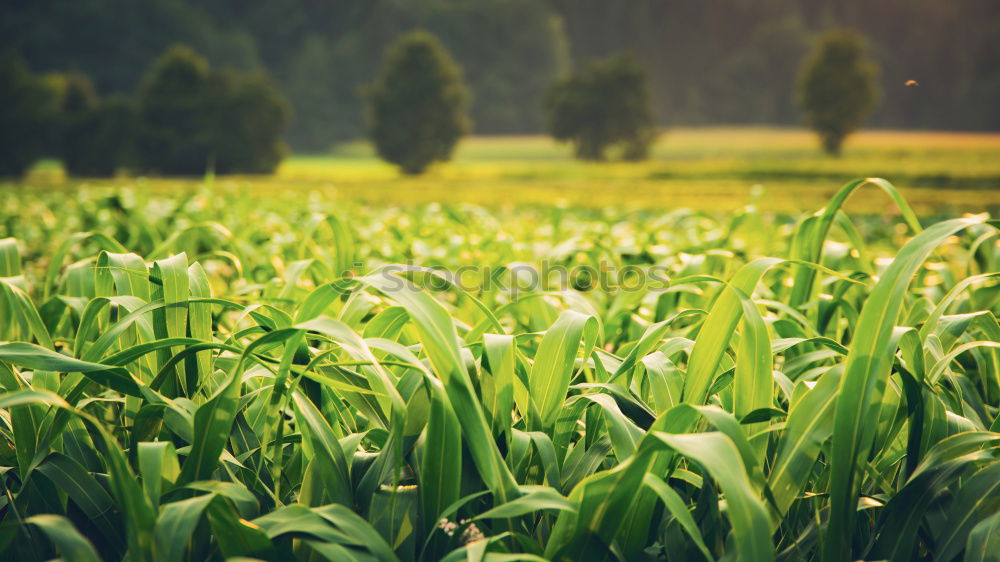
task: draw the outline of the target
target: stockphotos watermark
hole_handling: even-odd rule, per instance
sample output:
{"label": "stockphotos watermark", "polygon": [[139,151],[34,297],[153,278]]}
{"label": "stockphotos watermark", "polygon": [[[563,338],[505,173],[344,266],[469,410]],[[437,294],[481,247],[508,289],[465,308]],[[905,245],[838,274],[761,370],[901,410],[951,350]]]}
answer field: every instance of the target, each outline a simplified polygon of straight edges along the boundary
{"label": "stockphotos watermark", "polygon": [[512,295],[570,290],[585,292],[598,291],[610,293],[666,290],[670,285],[669,267],[662,265],[651,264],[635,265],[623,265],[602,261],[595,265],[587,264],[565,265],[544,260],[537,264],[518,262],[502,265],[463,265],[453,269],[437,266],[419,266],[411,262],[403,264],[389,264],[370,270],[362,263],[357,263],[345,277],[379,276],[382,280],[379,287],[388,291],[404,289],[409,283],[430,291],[445,291],[455,288],[474,293],[506,292]]}

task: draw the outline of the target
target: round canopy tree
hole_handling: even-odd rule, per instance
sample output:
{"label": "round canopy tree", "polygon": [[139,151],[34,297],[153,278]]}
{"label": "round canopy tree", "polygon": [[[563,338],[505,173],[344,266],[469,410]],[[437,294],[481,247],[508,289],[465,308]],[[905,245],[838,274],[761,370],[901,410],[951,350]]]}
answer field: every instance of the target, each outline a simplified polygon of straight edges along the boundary
{"label": "round canopy tree", "polygon": [[145,169],[167,174],[198,175],[211,168],[220,173],[271,173],[277,166],[286,152],[281,138],[290,118],[288,106],[264,74],[242,74],[231,70],[216,71],[211,69],[206,59],[185,46],[173,46],[157,60],[144,81],[139,93],[138,107],[142,128],[141,164]]}
{"label": "round canopy tree", "polygon": [[797,96],[806,124],[818,133],[824,150],[833,155],[839,155],[845,138],[860,127],[878,103],[880,92],[877,84],[878,66],[865,55],[865,43],[860,34],[851,30],[834,30],[820,37],[814,49],[804,62],[799,78]]}
{"label": "round canopy tree", "polygon": [[467,94],[462,82],[460,69],[434,36],[424,31],[414,31],[402,37],[388,50],[382,72],[367,93],[368,107],[369,135],[380,157],[398,166],[405,174],[419,174],[433,162],[449,160],[458,141],[469,129],[469,121],[466,114]]}
{"label": "round canopy tree", "polygon": [[51,75],[51,79],[59,83],[61,92],[60,111],[60,121],[57,146],[66,172],[71,176],[112,177],[120,168],[130,168],[133,164],[133,152],[138,133],[134,105],[130,99],[120,94],[107,99],[101,99],[97,94],[89,77],[77,72],[58,75]]}
{"label": "round canopy tree", "polygon": [[196,175],[204,173],[209,165],[213,127],[213,117],[207,102],[210,90],[210,78],[208,61],[187,46],[174,45],[158,58],[144,79],[138,95],[138,108],[143,130],[143,140],[139,155],[141,166],[146,170],[169,174]]}
{"label": "round canopy tree", "polygon": [[135,164],[135,143],[139,137],[138,120],[134,102],[126,96],[118,94],[108,98],[97,101],[95,105],[69,120],[63,132],[63,146],[62,159],[67,172],[73,176],[98,177],[111,177],[121,169],[132,169]]}
{"label": "round canopy tree", "polygon": [[609,148],[618,147],[625,160],[640,160],[645,158],[657,134],[646,71],[633,56],[621,55],[604,60],[595,61],[569,76],[554,83],[547,94],[545,102],[548,130],[557,140],[571,142],[578,158],[586,160],[603,160]]}

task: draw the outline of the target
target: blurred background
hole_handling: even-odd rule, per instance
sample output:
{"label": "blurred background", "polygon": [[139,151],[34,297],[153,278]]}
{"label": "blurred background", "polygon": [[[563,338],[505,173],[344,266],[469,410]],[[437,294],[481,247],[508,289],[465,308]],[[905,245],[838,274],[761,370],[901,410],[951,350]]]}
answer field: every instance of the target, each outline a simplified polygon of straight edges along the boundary
{"label": "blurred background", "polygon": [[[747,190],[757,183],[797,186],[833,183],[857,175],[887,175],[905,187],[941,189],[978,190],[972,201],[1000,188],[1000,114],[1000,4],[995,0],[731,0],[719,3],[690,0],[282,0],[3,0],[1,21],[3,149],[20,155],[0,171],[11,178],[30,172],[38,179],[132,175],[270,174],[289,181],[379,184],[427,171],[438,187],[444,182],[509,182],[543,179],[547,187],[584,178],[607,184],[644,185]],[[391,74],[393,47],[402,68],[417,68],[420,59],[406,59],[406,37],[418,29],[430,43],[429,60],[445,69],[438,90],[406,89],[432,73]],[[391,104],[432,97],[440,91],[456,116],[436,117],[438,129],[409,138],[399,130],[420,128]],[[647,161],[643,164],[593,166],[576,160]],[[857,60],[837,67],[838,47]],[[399,156],[399,150],[421,144],[424,154]],[[608,131],[634,121],[628,131]],[[652,186],[640,193],[659,198]]]}

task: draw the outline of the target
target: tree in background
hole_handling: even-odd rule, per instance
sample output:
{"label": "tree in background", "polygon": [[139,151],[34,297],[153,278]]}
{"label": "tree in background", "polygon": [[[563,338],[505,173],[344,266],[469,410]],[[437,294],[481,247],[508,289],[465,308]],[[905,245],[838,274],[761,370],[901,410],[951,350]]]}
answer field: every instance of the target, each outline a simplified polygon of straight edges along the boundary
{"label": "tree in background", "polygon": [[[273,50],[272,45],[258,46],[253,35],[244,27],[230,25],[236,14],[241,12],[246,2],[230,3],[226,0],[79,0],[67,2],[44,0],[37,2],[8,1],[3,3],[3,16],[0,20],[0,48],[10,47],[20,51],[34,69],[47,72],[74,69],[83,72],[92,78],[98,91],[108,93],[132,93],[151,63],[170,45],[180,43],[189,45],[217,65],[252,70],[260,65],[260,52]],[[279,26],[280,22],[277,18],[270,20],[270,27]],[[215,7],[222,16],[215,17]]]}
{"label": "tree in background", "polygon": [[466,115],[467,93],[462,81],[460,69],[434,36],[424,31],[414,31],[402,37],[388,50],[381,74],[367,92],[369,135],[380,157],[399,166],[405,174],[419,174],[435,161],[449,160],[458,140],[469,130],[469,121]]}
{"label": "tree in background", "polygon": [[171,174],[202,175],[211,163],[212,116],[208,102],[210,85],[209,66],[205,59],[186,46],[176,45],[167,50],[153,65],[143,81],[138,94],[138,106],[143,132],[139,153],[140,166],[144,169]]}
{"label": "tree in background", "polygon": [[625,160],[640,160],[647,157],[649,148],[656,137],[656,125],[653,113],[646,70],[630,55],[621,55],[604,60],[593,61],[575,73],[554,83],[546,95],[545,102],[549,133],[558,140],[572,143],[577,157],[586,160],[604,160],[609,148],[618,148]]}
{"label": "tree in background", "polygon": [[37,159],[47,154],[51,147],[51,133],[56,122],[58,111],[58,94],[47,80],[33,74],[20,57],[12,53],[0,54],[0,177],[14,177],[22,175]]}
{"label": "tree in background", "polygon": [[139,138],[139,122],[134,101],[126,96],[118,94],[98,100],[96,104],[71,120],[64,131],[61,157],[68,175],[86,177],[113,177],[117,171],[134,169],[136,165],[135,145]]}
{"label": "tree in background", "polygon": [[211,144],[215,162],[215,170],[221,173],[247,173],[264,174],[273,172],[287,153],[287,148],[281,137],[291,117],[288,105],[273,86],[267,76],[261,73],[245,74],[232,71],[223,71],[212,76],[211,105],[213,134]]}
{"label": "tree in background", "polygon": [[244,75],[233,71],[213,72],[205,59],[186,46],[174,46],[161,56],[147,75],[139,92],[138,107],[142,130],[139,155],[140,165],[145,169],[167,174],[200,175],[210,168],[225,173],[266,173],[274,170],[286,151],[280,137],[289,121],[289,109],[264,75]]}
{"label": "tree in background", "polygon": [[131,167],[135,162],[132,153],[137,137],[137,123],[133,103],[126,97],[117,95],[107,100],[100,100],[89,77],[79,72],[71,72],[63,74],[51,74],[46,77],[59,95],[58,122],[52,143],[68,174],[73,176],[102,177],[112,177],[119,169]]}
{"label": "tree in background", "polygon": [[58,103],[58,109],[61,115],[66,116],[78,115],[94,107],[99,99],[90,78],[83,73],[74,71],[65,73],[49,73],[43,78],[49,83],[51,88],[57,93]]}
{"label": "tree in background", "polygon": [[[287,138],[299,150],[327,150],[332,143],[364,136],[363,102],[358,90],[374,80],[384,48],[405,31],[419,27],[436,34],[462,68],[471,96],[469,112],[479,134],[532,133],[542,130],[541,100],[546,86],[568,69],[569,60],[582,61],[633,51],[649,72],[654,110],[676,124],[795,123],[800,119],[792,99],[802,37],[833,26],[855,28],[869,38],[870,54],[881,66],[880,84],[887,100],[872,113],[870,123],[878,127],[995,130],[1000,126],[998,43],[997,0],[879,0],[771,0],[734,2],[565,0],[346,0],[330,1],[302,0],[72,0],[5,1],[0,22],[0,49],[18,49],[36,71],[80,70],[92,77],[100,93],[131,93],[153,60],[171,43],[185,43],[206,56],[215,67],[268,71],[298,116]],[[909,78],[920,81],[920,88],[903,86]]]}
{"label": "tree in background", "polygon": [[58,126],[54,134],[53,145],[57,147],[58,154],[67,172],[71,175],[89,175],[82,169],[91,165],[87,160],[95,156],[103,160],[104,155],[91,152],[89,125],[89,118],[98,103],[98,97],[92,82],[88,76],[79,72],[51,73],[45,77],[58,93]]}
{"label": "tree in background", "polygon": [[294,36],[299,44],[287,61],[273,70],[294,107],[297,117],[287,138],[299,150],[327,150],[334,143],[365,136],[365,98],[358,95],[362,85],[375,81],[385,50],[407,31],[420,28],[436,36],[462,70],[463,82],[470,93],[468,112],[477,132],[487,134],[521,134],[538,132],[543,124],[541,102],[547,85],[569,68],[568,47],[561,20],[546,3],[535,0],[427,0],[412,3],[396,0],[368,0],[333,3],[337,16],[309,22],[309,31]]}
{"label": "tree in background", "polygon": [[865,56],[865,42],[858,32],[850,30],[834,30],[820,37],[814,49],[804,62],[800,73],[797,93],[799,105],[803,112],[806,124],[818,133],[824,150],[833,155],[839,155],[845,138],[860,127],[877,104],[880,94],[877,84],[878,69],[876,64]]}

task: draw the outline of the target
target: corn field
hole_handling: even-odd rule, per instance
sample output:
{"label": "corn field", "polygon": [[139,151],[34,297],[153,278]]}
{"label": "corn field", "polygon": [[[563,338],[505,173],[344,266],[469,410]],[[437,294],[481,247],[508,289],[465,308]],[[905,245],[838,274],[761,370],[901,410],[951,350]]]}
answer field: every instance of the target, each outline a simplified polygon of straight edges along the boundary
{"label": "corn field", "polygon": [[[340,560],[933,560],[1000,561],[1000,242],[996,223],[980,215],[934,221],[917,218],[891,183],[870,178],[847,183],[823,209],[803,218],[763,215],[751,205],[730,217],[685,211],[591,211],[541,206],[488,209],[466,205],[374,206],[289,193],[261,199],[213,185],[171,199],[148,194],[140,188],[42,193],[8,190],[0,198],[0,483],[0,557],[4,560]],[[563,283],[519,283],[527,269],[546,263],[569,272]],[[873,212],[893,211],[895,219],[847,216],[840,208],[849,196],[871,200]],[[646,282],[638,287],[600,281],[603,273],[627,271]]]}

